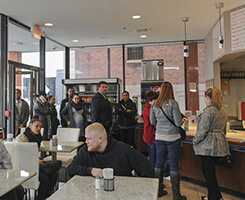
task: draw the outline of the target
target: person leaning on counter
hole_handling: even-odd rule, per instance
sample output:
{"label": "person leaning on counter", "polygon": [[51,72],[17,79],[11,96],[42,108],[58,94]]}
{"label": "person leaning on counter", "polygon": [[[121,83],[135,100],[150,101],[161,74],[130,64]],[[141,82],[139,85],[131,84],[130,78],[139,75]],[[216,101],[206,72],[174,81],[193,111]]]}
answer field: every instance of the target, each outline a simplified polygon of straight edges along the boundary
{"label": "person leaning on counter", "polygon": [[103,176],[103,168],[114,168],[114,175],[119,176],[132,176],[132,171],[134,170],[138,176],[145,177],[154,177],[154,172],[153,167],[150,161],[146,157],[136,150],[127,144],[118,141],[107,135],[106,131],[103,125],[99,123],[93,123],[85,129],[86,144],[81,148],[78,153],[73,159],[71,163],[68,167],[68,173],[71,177],[75,175],[101,177]]}

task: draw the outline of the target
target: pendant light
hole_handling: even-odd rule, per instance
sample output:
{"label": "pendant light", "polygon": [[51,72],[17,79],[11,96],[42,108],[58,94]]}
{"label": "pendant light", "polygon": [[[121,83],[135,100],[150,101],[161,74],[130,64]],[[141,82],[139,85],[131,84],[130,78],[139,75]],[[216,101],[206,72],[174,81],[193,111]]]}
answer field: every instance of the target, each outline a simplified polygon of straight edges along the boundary
{"label": "pendant light", "polygon": [[219,24],[220,28],[219,43],[219,48],[223,48],[224,46],[224,38],[222,33],[221,22],[221,8],[225,7],[224,6],[224,3],[220,2],[221,3],[216,3],[215,6],[217,10],[218,8],[219,12]]}
{"label": "pendant light", "polygon": [[187,17],[183,17],[182,20],[184,24],[184,32],[185,36],[184,45],[184,57],[188,57],[189,55],[189,48],[187,44],[186,46],[186,24],[189,20],[189,18]]}

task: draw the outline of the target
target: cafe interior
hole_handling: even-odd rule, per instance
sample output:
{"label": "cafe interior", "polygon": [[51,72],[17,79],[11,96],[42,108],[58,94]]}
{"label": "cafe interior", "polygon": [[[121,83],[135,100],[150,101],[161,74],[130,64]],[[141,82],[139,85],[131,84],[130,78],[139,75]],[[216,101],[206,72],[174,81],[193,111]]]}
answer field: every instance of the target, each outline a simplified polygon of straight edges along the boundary
{"label": "cafe interior", "polygon": [[54,95],[56,102],[57,118],[61,120],[60,109],[62,100],[67,98],[69,88],[74,88],[75,93],[84,101],[88,125],[92,123],[91,110],[91,102],[97,90],[98,82],[103,81],[108,83],[107,99],[110,101],[112,109],[112,125],[109,131],[113,138],[120,140],[117,123],[118,117],[115,111],[124,91],[128,91],[137,108],[136,124],[134,133],[135,149],[148,158],[148,148],[143,139],[144,125],[142,114],[146,103],[145,92],[149,90],[158,91],[164,81],[170,82],[173,86],[175,100],[178,102],[180,110],[189,120],[186,130],[186,139],[182,141],[180,165],[181,191],[188,199],[197,200],[208,193],[200,165],[200,158],[194,154],[193,139],[197,130],[197,118],[206,106],[204,93],[207,88],[216,87],[221,90],[223,98],[223,106],[228,116],[226,124],[226,138],[233,153],[233,163],[228,166],[216,166],[216,176],[224,199],[245,199],[245,182],[243,178],[245,165],[245,4],[244,0],[224,0],[220,2],[212,0],[199,1],[193,0],[160,0],[126,0],[122,1],[106,0],[75,0],[71,1],[61,0],[41,1],[15,0],[7,1],[0,1],[0,84],[0,138],[4,143],[11,157],[13,169],[9,170],[0,169],[0,198],[21,184],[26,190],[25,198],[34,199],[39,185],[38,174],[38,156],[41,152],[49,156],[49,160],[61,160],[62,164],[57,182],[49,199],[173,199],[169,175],[163,179],[168,195],[158,198],[158,185],[156,177],[151,179],[136,177],[114,177],[114,191],[108,192],[101,189],[95,189],[96,181],[95,177],[69,177],[67,169],[78,149],[86,144],[78,139],[79,135],[77,128],[65,128],[60,124],[57,129],[57,146],[50,141],[43,141],[38,150],[37,145],[16,143],[16,89],[21,90],[21,96],[29,105],[29,121],[34,115],[34,103],[40,91],[45,91],[47,96]]}

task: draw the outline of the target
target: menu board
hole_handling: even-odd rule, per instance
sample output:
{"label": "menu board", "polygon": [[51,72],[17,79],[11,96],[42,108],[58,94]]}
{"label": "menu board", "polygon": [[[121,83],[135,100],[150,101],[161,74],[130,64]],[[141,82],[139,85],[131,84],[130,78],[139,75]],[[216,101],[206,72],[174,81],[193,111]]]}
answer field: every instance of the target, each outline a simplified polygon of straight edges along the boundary
{"label": "menu board", "polygon": [[[212,30],[212,39],[213,55],[213,61],[215,61],[223,55],[225,51],[224,48],[223,46],[223,48],[219,48],[219,42],[220,38],[219,38],[221,34],[222,33],[223,37],[224,38],[225,38],[224,35],[224,18],[222,17],[217,23]],[[221,20],[221,33],[220,32],[220,22]]]}
{"label": "menu board", "polygon": [[236,11],[230,13],[231,27],[231,50],[234,51],[245,49],[245,8],[243,8]]}

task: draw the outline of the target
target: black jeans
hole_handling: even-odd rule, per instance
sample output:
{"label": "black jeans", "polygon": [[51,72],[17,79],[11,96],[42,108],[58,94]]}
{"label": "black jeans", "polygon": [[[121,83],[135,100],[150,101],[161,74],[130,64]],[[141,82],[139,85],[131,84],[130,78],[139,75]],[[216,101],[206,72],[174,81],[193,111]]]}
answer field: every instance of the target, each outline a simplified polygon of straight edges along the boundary
{"label": "black jeans", "polygon": [[48,175],[41,171],[39,171],[39,178],[40,184],[38,190],[38,200],[43,200],[47,198],[51,195],[58,178],[58,172],[56,172],[52,174]]}
{"label": "black jeans", "polygon": [[135,149],[135,140],[134,138],[135,128],[127,129],[121,129],[120,127],[120,140],[125,143],[129,144],[129,145],[134,147]]}
{"label": "black jeans", "polygon": [[203,174],[206,180],[208,191],[208,199],[211,200],[219,200],[223,197],[222,196],[219,189],[218,183],[216,177],[215,162],[216,164],[216,157],[208,156],[201,156],[201,165]]}

